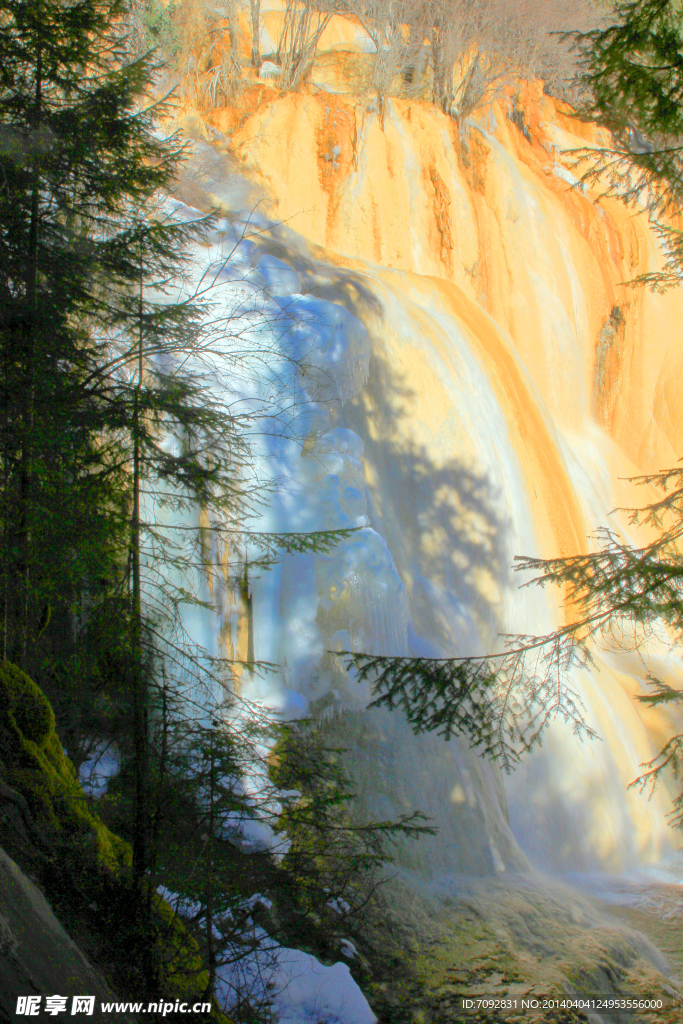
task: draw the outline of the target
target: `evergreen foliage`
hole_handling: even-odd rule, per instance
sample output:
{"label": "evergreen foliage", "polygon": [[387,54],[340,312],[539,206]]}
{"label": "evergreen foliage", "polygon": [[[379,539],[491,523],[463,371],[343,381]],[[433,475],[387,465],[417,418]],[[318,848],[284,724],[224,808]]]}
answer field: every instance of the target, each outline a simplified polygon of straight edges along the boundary
{"label": "evergreen foliage", "polygon": [[[240,726],[225,720],[226,709],[213,706],[214,717],[189,704],[184,696],[169,690],[160,694],[163,703],[151,729],[152,854],[149,877],[150,885],[162,884],[168,899],[197,940],[208,971],[206,996],[228,992],[229,1010],[245,1020],[262,1009],[263,991],[251,992],[255,964],[266,969],[277,943],[304,949],[322,958],[334,957],[339,939],[354,925],[382,879],[382,870],[399,835],[415,838],[434,831],[419,814],[404,815],[394,821],[356,822],[352,816],[353,795],[343,763],[343,751],[328,746],[321,731],[309,722],[277,724],[240,713]],[[123,835],[130,834],[134,779],[124,768],[97,803],[99,814]]]}
{"label": "evergreen foliage", "polygon": [[[518,568],[539,574],[526,585],[553,585],[568,589],[568,603],[575,613],[567,625],[549,636],[534,638],[534,644],[545,650],[555,650],[564,673],[573,665],[591,664],[593,647],[612,649],[639,649],[647,662],[649,641],[676,649],[683,638],[683,555],[680,550],[683,533],[683,471],[675,469],[634,479],[636,483],[653,485],[660,490],[662,498],[642,508],[630,510],[630,523],[651,527],[658,535],[648,544],[638,549],[622,542],[608,529],[597,534],[599,549],[593,553],[561,559],[520,558]],[[647,769],[632,785],[653,789],[668,770],[678,779],[683,778],[683,736],[675,735],[667,742],[656,758],[641,767]],[[652,692],[636,697],[640,702],[652,706],[668,703],[683,703],[683,692],[653,676],[648,676]],[[672,824],[683,828],[683,796],[682,792],[674,801]]]}
{"label": "evergreen foliage", "polygon": [[616,5],[613,15],[616,22],[598,30],[572,35],[580,64],[585,100],[576,113],[584,120],[602,125],[610,132],[608,145],[576,150],[584,182],[597,185],[605,195],[616,197],[630,205],[640,206],[648,211],[666,257],[664,270],[642,274],[634,283],[662,291],[680,284],[683,261],[683,239],[677,219],[683,203],[683,117],[681,103],[683,87],[683,23],[679,4],[671,0],[634,0]]}
{"label": "evergreen foliage", "polygon": [[447,740],[454,734],[467,736],[472,746],[496,760],[508,771],[540,741],[544,729],[553,718],[559,717],[571,725],[577,735],[593,737],[595,732],[584,721],[582,699],[564,677],[568,664],[565,650],[556,643],[536,643],[533,637],[517,636],[508,638],[507,651],[487,656],[438,659],[371,655],[344,651],[360,680],[371,680],[376,694],[369,707],[400,708],[416,732],[436,731]]}
{"label": "evergreen foliage", "polygon": [[415,839],[424,834],[436,834],[420,812],[405,814],[392,821],[356,822],[353,817],[353,795],[344,761],[345,749],[327,745],[324,729],[304,720],[281,725],[278,740],[269,757],[270,775],[283,806],[274,823],[275,833],[286,836],[286,851],[278,865],[278,911],[291,929],[303,930],[314,922],[319,933],[333,936],[347,916],[357,916],[376,887],[378,870],[390,859],[391,847],[401,835]]}
{"label": "evergreen foliage", "polygon": [[[134,290],[142,275],[166,278],[192,232],[185,226],[166,228],[143,220],[135,213],[156,189],[169,182],[182,150],[155,137],[153,123],[160,110],[139,108],[139,100],[153,68],[149,57],[126,65],[124,41],[116,26],[124,5],[93,0],[67,5],[52,0],[18,1],[0,5],[0,46],[3,58],[0,122],[3,187],[0,199],[0,276],[3,292],[1,328],[2,393],[4,650],[29,665],[41,633],[63,634],[66,619],[83,603],[85,586],[93,597],[100,579],[110,581],[128,532],[130,488],[125,428],[131,421],[132,396],[126,390],[124,353],[112,353],[111,332],[119,338],[141,314]],[[164,334],[172,332],[180,311],[164,315]],[[158,411],[161,396],[146,388],[147,405]]]}
{"label": "evergreen foliage", "polygon": [[632,0],[616,5],[612,16],[614,23],[587,33],[578,33],[573,36],[582,61],[582,81],[588,96],[579,113],[584,120],[602,125],[610,132],[609,145],[583,152],[591,158],[592,167],[584,180],[607,183],[608,193],[630,204],[641,203],[656,215],[680,210],[683,199],[683,107],[683,40],[680,7],[674,0]]}

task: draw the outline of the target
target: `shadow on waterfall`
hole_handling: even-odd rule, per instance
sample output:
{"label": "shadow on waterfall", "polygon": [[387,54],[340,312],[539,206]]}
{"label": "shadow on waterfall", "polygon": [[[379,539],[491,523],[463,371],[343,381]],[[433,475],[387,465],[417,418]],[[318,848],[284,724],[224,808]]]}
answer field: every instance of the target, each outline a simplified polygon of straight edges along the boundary
{"label": "shadow on waterfall", "polygon": [[433,448],[411,436],[410,424],[417,396],[408,379],[381,353],[372,352],[368,383],[359,396],[344,408],[344,421],[364,439],[366,462],[372,469],[368,483],[371,523],[385,537],[409,594],[412,621],[418,634],[432,637],[438,649],[417,651],[424,654],[475,654],[488,648],[502,630],[503,590],[512,586],[510,559],[505,540],[510,525],[500,510],[500,497],[491,481],[464,457],[439,457],[438,437]]}
{"label": "shadow on waterfall", "polygon": [[[447,413],[454,430],[445,425],[433,439],[413,428],[430,399],[389,356],[383,336],[393,329],[375,280],[362,273],[328,264],[302,244],[288,225],[272,225],[257,239],[258,249],[288,263],[299,275],[303,293],[341,306],[368,327],[373,341],[367,379],[354,399],[328,405],[333,425],[343,425],[356,433],[363,441],[369,516],[372,527],[384,538],[408,593],[412,626],[422,648],[414,653],[437,656],[482,653],[500,644],[498,634],[504,630],[504,594],[513,587],[511,564],[515,551],[510,550],[510,523],[497,481],[477,463],[476,454],[458,449],[455,435],[466,433],[455,399]],[[428,308],[418,309],[419,321],[407,315],[410,329],[437,331],[448,348],[449,338],[443,323],[431,322]]]}
{"label": "shadow on waterfall", "polygon": [[[335,408],[340,423],[363,439],[369,524],[383,537],[406,589],[410,605],[409,652],[436,657],[484,651],[503,627],[504,590],[512,586],[508,546],[510,527],[497,486],[457,444],[463,432],[458,405],[454,402],[432,438],[429,428],[430,397],[418,390],[418,382],[392,360],[379,332],[392,329],[373,292],[371,311],[362,302],[367,283],[341,271],[334,283],[334,297],[371,327],[374,340],[367,381],[355,398]],[[397,863],[404,869],[435,876],[443,872],[479,876],[528,868],[507,826],[503,789],[498,769],[469,749],[466,740],[456,737],[447,743],[436,734],[414,735],[401,712],[377,709],[338,717],[330,726],[330,735],[343,747],[363,754],[352,761],[358,814],[367,819],[380,819],[419,808],[438,826],[438,837],[426,837],[412,847],[399,843]]]}

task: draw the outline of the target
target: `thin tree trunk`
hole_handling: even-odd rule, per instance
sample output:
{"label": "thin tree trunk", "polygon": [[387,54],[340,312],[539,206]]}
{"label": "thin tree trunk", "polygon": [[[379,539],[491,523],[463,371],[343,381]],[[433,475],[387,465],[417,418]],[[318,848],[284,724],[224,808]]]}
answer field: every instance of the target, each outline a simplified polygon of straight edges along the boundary
{"label": "thin tree trunk", "polygon": [[247,623],[247,661],[246,666],[248,671],[252,673],[255,659],[254,646],[253,598],[250,589],[248,571],[248,557],[245,555],[245,561],[244,574],[240,584],[240,590]]}
{"label": "thin tree trunk", "polygon": [[23,327],[23,375],[21,395],[21,454],[19,472],[19,504],[17,522],[19,561],[17,569],[17,581],[19,596],[18,634],[14,657],[23,664],[26,660],[29,632],[30,545],[31,541],[30,521],[31,517],[33,444],[35,397],[35,362],[40,208],[40,161],[38,136],[42,115],[42,46],[40,38],[37,43],[35,98],[32,122],[33,140],[33,177],[27,263],[26,294],[26,316]]}
{"label": "thin tree trunk", "polygon": [[[168,696],[166,686],[165,672],[163,678],[163,685],[161,691],[161,746],[159,756],[158,775],[153,813],[151,818],[149,866],[150,874],[154,874],[157,865],[159,828],[162,815],[162,809],[163,789],[168,758]],[[151,883],[150,890],[155,887]]]}
{"label": "thin tree trunk", "polygon": [[10,473],[9,464],[9,353],[3,353],[3,379],[4,383],[3,396],[3,662],[8,659],[8,619],[9,613],[11,556],[10,527],[11,516],[10,511],[11,506],[9,490]]}
{"label": "thin tree trunk", "polygon": [[133,509],[131,529],[132,608],[133,711],[134,717],[135,787],[135,824],[133,850],[133,868],[135,877],[141,881],[148,865],[148,739],[147,724],[147,695],[142,663],[141,567],[140,562],[140,486],[141,482],[140,399],[143,369],[143,283],[141,266],[139,304],[138,362],[133,414]]}
{"label": "thin tree trunk", "polygon": [[289,88],[293,89],[298,87],[300,83],[308,72],[315,58],[318,43],[324,31],[331,19],[331,15],[328,14],[319,21],[318,26],[313,34],[306,43],[302,43],[301,50],[297,52],[295,59],[296,63],[289,84]]}
{"label": "thin tree trunk", "polygon": [[251,0],[251,22],[252,44],[252,64],[258,72],[260,68],[260,23],[261,19],[260,10],[260,0]]}
{"label": "thin tree trunk", "polygon": [[213,928],[213,851],[215,816],[215,768],[214,733],[212,727],[210,735],[209,790],[209,815],[207,844],[208,848],[206,887],[206,915],[207,947],[207,961],[209,976],[207,986],[204,993],[204,1000],[211,1000],[214,994],[217,970],[217,960]]}

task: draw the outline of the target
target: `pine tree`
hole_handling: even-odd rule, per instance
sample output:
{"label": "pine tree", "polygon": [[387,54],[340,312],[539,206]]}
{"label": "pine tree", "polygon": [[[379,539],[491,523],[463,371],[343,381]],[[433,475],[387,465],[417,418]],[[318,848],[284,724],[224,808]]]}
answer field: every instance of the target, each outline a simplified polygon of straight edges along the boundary
{"label": "pine tree", "polygon": [[[0,202],[0,271],[2,284],[3,468],[5,523],[5,654],[26,663],[38,628],[43,599],[83,578],[83,564],[71,557],[72,579],[65,579],[65,548],[53,531],[71,522],[68,552],[84,550],[84,523],[66,517],[60,500],[81,489],[80,508],[115,508],[121,495],[113,483],[112,465],[120,454],[114,438],[102,439],[115,418],[111,414],[112,381],[102,375],[102,348],[94,330],[118,322],[126,309],[112,307],[112,296],[139,276],[136,259],[131,260],[127,226],[121,223],[122,204],[141,201],[168,178],[180,153],[153,138],[151,113],[134,109],[150,72],[150,60],[122,68],[123,44],[113,27],[125,8],[119,3],[87,2],[72,4],[39,0],[32,2],[3,2],[0,6],[0,51],[2,58],[0,122],[3,187]],[[92,502],[106,482],[112,492],[106,501]],[[49,558],[39,558],[40,540],[51,549]]]}
{"label": "pine tree", "polygon": [[683,28],[679,7],[671,0],[637,0],[615,6],[615,23],[591,32],[573,34],[574,43],[580,62],[585,101],[576,114],[584,120],[602,125],[609,133],[609,145],[575,151],[583,169],[583,182],[597,185],[605,195],[616,197],[630,205],[642,205],[648,212],[667,259],[663,270],[642,275],[634,282],[660,290],[679,285],[683,254],[683,237],[676,220],[683,204],[683,115],[680,108],[683,95]]}
{"label": "pine tree", "polygon": [[[245,1020],[250,997],[246,981],[256,962],[267,966],[273,943],[303,947],[328,957],[345,931],[359,920],[365,905],[381,882],[380,868],[391,859],[391,847],[399,836],[413,837],[435,832],[420,814],[404,815],[395,821],[356,822],[350,812],[353,795],[343,763],[343,751],[330,747],[319,729],[309,722],[279,723],[243,719],[239,731],[225,722],[224,709],[207,702],[204,707],[193,706],[171,687],[164,692],[164,711],[155,721],[151,746],[154,834],[151,880],[173,893],[172,903],[196,933],[210,973],[206,997],[212,996],[220,976],[233,978],[235,1006],[225,1008]],[[99,809],[116,817],[127,798],[131,780],[124,775],[115,781]]]}
{"label": "pine tree", "polygon": [[587,181],[601,180],[602,189],[628,203],[643,202],[655,216],[679,210],[683,202],[683,147],[680,141],[683,131],[683,38],[680,12],[674,0],[632,0],[615,5],[614,23],[586,33],[575,33],[573,38],[579,55],[585,101],[577,113],[584,120],[604,126],[609,132],[609,145],[583,152],[591,158],[592,166],[586,176]]}
{"label": "pine tree", "polygon": [[[212,417],[192,406],[191,387],[182,379],[164,388],[142,384],[141,334],[164,338],[158,356],[181,337],[193,344],[198,311],[188,303],[150,307],[141,294],[144,280],[160,286],[183,266],[188,241],[198,233],[196,226],[172,225],[142,216],[141,206],[170,181],[182,155],[182,146],[156,138],[153,125],[163,108],[139,105],[154,68],[149,56],[127,63],[120,21],[126,9],[118,0],[88,0],[66,5],[56,0],[8,0],[0,5],[0,51],[3,65],[0,122],[3,139],[2,249],[4,406],[5,654],[28,667],[35,668],[35,641],[42,629],[40,607],[58,599],[71,619],[93,581],[91,522],[102,526],[95,538],[99,575],[113,571],[113,549],[125,542],[128,496],[132,489],[133,512],[129,544],[134,571],[139,551],[139,491],[141,460],[152,458],[159,472],[200,489],[217,474],[214,467],[161,454],[153,427],[170,415],[191,431]],[[141,779],[144,775],[144,695],[141,685],[139,573],[132,572],[131,632],[134,709]],[[127,376],[131,360],[130,340],[138,327],[138,379],[133,387]],[[69,543],[65,551],[56,534],[66,523]],[[99,515],[87,515],[93,498],[99,498]],[[145,855],[135,855],[139,873]]]}

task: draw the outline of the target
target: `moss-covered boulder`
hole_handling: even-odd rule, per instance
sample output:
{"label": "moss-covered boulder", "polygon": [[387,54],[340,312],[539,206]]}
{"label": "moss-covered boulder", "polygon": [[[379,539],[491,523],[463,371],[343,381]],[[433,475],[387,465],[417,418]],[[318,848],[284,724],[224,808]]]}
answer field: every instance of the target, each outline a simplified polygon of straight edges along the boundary
{"label": "moss-covered boulder", "polygon": [[132,853],[129,844],[111,832],[89,808],[75,770],[63,750],[55,729],[55,718],[49,703],[37,685],[19,667],[3,661],[0,665],[0,778],[24,798],[36,825],[44,835],[47,844],[54,843],[61,847],[65,844],[73,849],[89,849],[99,867],[113,871],[131,863]]}
{"label": "moss-covered boulder", "polygon": [[[88,803],[75,770],[60,743],[51,706],[39,687],[16,664],[0,662],[0,801],[13,803],[23,816],[32,840],[39,844],[41,860],[48,865],[41,880],[50,898],[72,885],[81,899],[76,901],[86,930],[92,938],[99,928],[103,935],[102,949],[109,949],[113,980],[122,975],[131,980],[145,958],[141,950],[152,950],[160,995],[192,1002],[201,1000],[208,983],[208,973],[203,965],[198,945],[168,903],[156,893],[152,894],[151,919],[138,911],[145,900],[132,885],[130,869],[132,858],[131,845],[109,830]],[[68,924],[78,930],[83,922],[75,919]],[[216,1009],[212,1019],[227,1021]]]}

